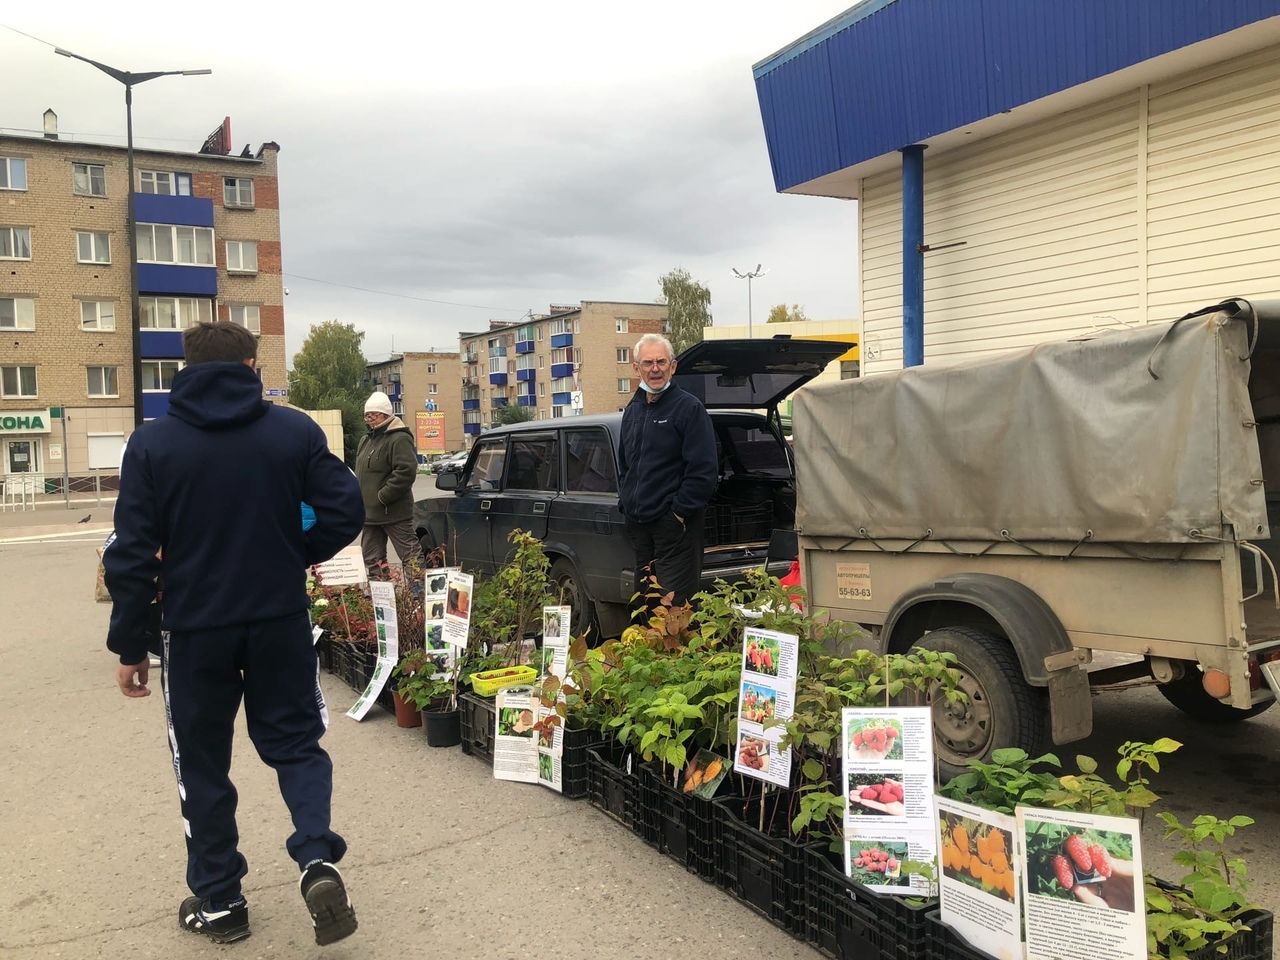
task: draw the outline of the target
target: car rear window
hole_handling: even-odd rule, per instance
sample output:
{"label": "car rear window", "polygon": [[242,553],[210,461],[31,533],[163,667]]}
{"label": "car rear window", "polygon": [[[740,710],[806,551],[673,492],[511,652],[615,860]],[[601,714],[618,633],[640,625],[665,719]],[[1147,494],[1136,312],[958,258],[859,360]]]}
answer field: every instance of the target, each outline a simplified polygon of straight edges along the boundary
{"label": "car rear window", "polygon": [[558,489],[558,456],[555,435],[539,435],[531,437],[512,437],[511,441],[505,489],[510,490],[552,491]]}
{"label": "car rear window", "polygon": [[617,492],[617,482],[612,448],[608,435],[603,429],[571,430],[565,432],[566,456],[566,490],[573,492],[600,493]]}

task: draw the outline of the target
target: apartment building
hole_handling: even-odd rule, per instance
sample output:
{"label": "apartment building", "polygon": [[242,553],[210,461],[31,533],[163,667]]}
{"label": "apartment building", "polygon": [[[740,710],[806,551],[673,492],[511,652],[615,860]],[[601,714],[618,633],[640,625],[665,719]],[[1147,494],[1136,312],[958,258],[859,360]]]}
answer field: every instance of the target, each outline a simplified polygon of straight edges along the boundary
{"label": "apartment building", "polygon": [[[118,467],[122,446],[135,423],[129,255],[127,236],[128,177],[125,148],[61,137],[52,111],[48,111],[44,137],[0,135],[0,475],[25,475],[52,490],[64,476]],[[135,149],[135,201],[144,418],[166,413],[173,376],[183,366],[181,332],[191,323],[216,317],[239,322],[257,334],[264,396],[283,399],[286,386],[277,160],[278,144],[264,143],[256,154],[228,155],[230,121],[201,153]]]}
{"label": "apartment building", "polygon": [[528,408],[533,420],[620,411],[638,387],[631,365],[630,350],[640,335],[667,331],[667,306],[650,302],[581,301],[578,305],[552,305],[548,313],[517,324],[493,322],[487,331],[460,334],[463,430],[469,439],[497,421],[501,408],[513,405]]}
{"label": "apartment building", "polygon": [[461,450],[465,445],[462,423],[462,403],[457,387],[462,371],[458,352],[438,351],[419,351],[393,355],[390,360],[368,363],[366,382],[369,391],[381,390],[390,397],[394,411],[414,433],[418,453],[428,455]]}

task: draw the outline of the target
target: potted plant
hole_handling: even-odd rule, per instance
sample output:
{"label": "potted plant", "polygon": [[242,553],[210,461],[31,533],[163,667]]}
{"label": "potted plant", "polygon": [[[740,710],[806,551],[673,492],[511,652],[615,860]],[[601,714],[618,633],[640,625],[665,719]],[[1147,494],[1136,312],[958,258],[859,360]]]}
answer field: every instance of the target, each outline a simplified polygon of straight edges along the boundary
{"label": "potted plant", "polygon": [[405,654],[397,668],[402,673],[396,691],[418,712],[429,745],[435,747],[457,746],[461,741],[461,736],[457,695],[458,685],[463,659],[455,656],[451,663],[447,652],[418,649]]}

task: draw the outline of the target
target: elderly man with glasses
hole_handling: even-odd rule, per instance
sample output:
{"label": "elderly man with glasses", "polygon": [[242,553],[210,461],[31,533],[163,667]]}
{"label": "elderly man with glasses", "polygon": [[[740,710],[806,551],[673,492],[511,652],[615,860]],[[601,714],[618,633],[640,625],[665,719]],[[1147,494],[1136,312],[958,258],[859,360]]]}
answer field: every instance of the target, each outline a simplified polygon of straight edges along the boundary
{"label": "elderly man with glasses", "polygon": [[671,592],[674,604],[686,603],[699,588],[703,555],[703,517],[718,480],[714,427],[701,401],[671,381],[677,367],[672,345],[666,337],[647,333],[634,345],[633,366],[640,378],[640,386],[623,413],[620,448],[620,504],[636,554],[636,589],[646,593],[650,577],[655,578],[663,594]]}

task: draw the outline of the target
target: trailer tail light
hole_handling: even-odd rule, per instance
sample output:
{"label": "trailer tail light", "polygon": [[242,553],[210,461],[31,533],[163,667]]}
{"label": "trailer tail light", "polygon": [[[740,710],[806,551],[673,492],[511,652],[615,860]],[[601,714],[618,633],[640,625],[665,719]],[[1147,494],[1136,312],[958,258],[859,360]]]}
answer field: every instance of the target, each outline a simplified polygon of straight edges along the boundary
{"label": "trailer tail light", "polygon": [[1204,671],[1202,682],[1203,687],[1210,696],[1216,699],[1224,699],[1231,694],[1231,682],[1227,674],[1219,670],[1210,669]]}
{"label": "trailer tail light", "polygon": [[1253,691],[1259,690],[1263,685],[1264,681],[1259,660],[1255,658],[1251,658],[1248,662],[1250,689]]}

